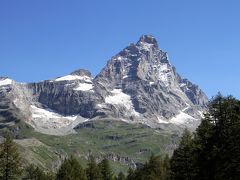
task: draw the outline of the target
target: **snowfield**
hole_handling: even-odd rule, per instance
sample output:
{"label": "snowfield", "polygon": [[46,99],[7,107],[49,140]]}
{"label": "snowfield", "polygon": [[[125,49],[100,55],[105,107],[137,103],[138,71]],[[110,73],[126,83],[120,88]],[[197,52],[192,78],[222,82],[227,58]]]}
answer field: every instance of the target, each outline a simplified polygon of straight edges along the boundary
{"label": "snowfield", "polygon": [[158,123],[164,124],[168,124],[170,123],[166,120],[164,120],[159,117],[157,117],[158,119]]}
{"label": "snowfield", "polygon": [[68,75],[55,79],[55,81],[67,81],[80,80],[84,80],[86,82],[90,82],[91,84],[92,81],[90,77],[86,76],[71,75]]}
{"label": "snowfield", "polygon": [[139,116],[139,113],[136,112],[133,106],[133,104],[131,100],[131,97],[128,95],[124,93],[123,93],[121,89],[115,89],[111,91],[112,95],[111,96],[107,96],[105,99],[105,103],[110,104],[122,106],[126,108],[129,112],[130,113],[135,116]]}
{"label": "snowfield", "polygon": [[32,116],[31,120],[26,122],[29,124],[37,131],[42,133],[54,135],[64,135],[68,134],[75,133],[75,130],[73,128],[80,123],[85,121],[87,120],[79,116],[63,116],[50,110],[51,109],[45,109],[37,107],[33,105],[31,105],[30,108],[31,108]]}
{"label": "snowfield", "polygon": [[93,88],[93,84],[85,83],[79,83],[79,85],[75,88],[72,90],[81,91],[94,91],[92,90]]}
{"label": "snowfield", "polygon": [[8,79],[0,80],[0,86],[2,86],[11,85],[13,81],[11,79],[7,78]]}
{"label": "snowfield", "polygon": [[183,112],[180,112],[180,113],[171,119],[170,120],[169,122],[177,125],[180,125],[195,121],[199,121],[198,120],[187,114]]}
{"label": "snowfield", "polygon": [[171,70],[169,66],[168,68],[168,64],[161,64],[158,66],[159,76],[159,81],[164,83],[166,87],[170,86],[171,82],[173,82],[173,79],[174,75],[173,75]]}

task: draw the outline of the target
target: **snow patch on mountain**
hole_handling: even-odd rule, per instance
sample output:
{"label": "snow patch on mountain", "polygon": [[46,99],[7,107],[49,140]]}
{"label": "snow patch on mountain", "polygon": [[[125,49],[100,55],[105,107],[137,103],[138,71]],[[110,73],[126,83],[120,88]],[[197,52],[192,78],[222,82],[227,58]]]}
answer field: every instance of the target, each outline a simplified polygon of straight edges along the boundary
{"label": "snow patch on mountain", "polygon": [[169,122],[174,124],[179,125],[185,124],[189,122],[198,121],[198,119],[196,119],[189,115],[183,112],[180,112],[180,113],[171,119],[170,120]]}
{"label": "snow patch on mountain", "polygon": [[140,48],[141,50],[150,51],[152,46],[154,45],[152,44],[151,44],[144,42],[140,42]]}
{"label": "snow patch on mountain", "polygon": [[158,66],[159,74],[159,81],[164,82],[162,83],[166,86],[168,86],[172,83],[170,82],[173,82],[173,78],[174,76],[171,69],[170,68],[168,64],[161,64]]}
{"label": "snow patch on mountain", "polygon": [[63,116],[57,113],[56,113],[49,109],[45,109],[37,107],[33,105],[31,105],[32,115],[33,118],[43,118],[54,119],[58,119],[60,118],[68,120],[68,121],[64,121],[67,123],[69,121],[72,121],[76,119],[78,117],[76,116]]}
{"label": "snow patch on mountain", "polygon": [[77,87],[72,90],[81,91],[92,91],[93,92],[92,88],[93,90],[93,84],[85,83],[79,83]]}
{"label": "snow patch on mountain", "polygon": [[116,59],[118,60],[122,60],[122,57],[120,56]]}
{"label": "snow patch on mountain", "polygon": [[128,94],[123,93],[121,89],[115,89],[111,91],[112,95],[106,97],[105,99],[105,103],[109,104],[118,105],[125,107],[132,115],[139,116],[139,113],[136,112],[133,106],[133,104],[131,100],[131,96],[127,95]]}
{"label": "snow patch on mountain", "polygon": [[112,95],[111,96],[107,96],[105,99],[105,102],[109,104],[118,104],[123,105],[128,109],[130,109],[132,106],[131,97],[128,95],[124,93],[123,93],[121,89],[115,89],[111,91]]}
{"label": "snow patch on mountain", "polygon": [[187,85],[185,83],[181,83],[180,82],[179,87],[185,87]]}
{"label": "snow patch on mountain", "polygon": [[200,111],[197,112],[200,114],[201,118],[204,118],[204,112]]}
{"label": "snow patch on mountain", "polygon": [[167,124],[169,124],[169,122],[160,118],[161,117],[157,117],[158,121],[158,123]]}
{"label": "snow patch on mountain", "polygon": [[0,78],[0,86],[2,86],[11,85],[13,81],[14,80],[12,80],[8,78],[1,80]]}
{"label": "snow patch on mountain", "polygon": [[86,82],[90,82],[91,84],[92,81],[90,77],[86,76],[71,75],[68,75],[55,79],[55,81],[67,81],[80,80],[84,80]]}
{"label": "snow patch on mountain", "polygon": [[30,121],[27,121],[27,123],[31,125],[37,131],[43,133],[55,135],[64,135],[72,133],[74,133],[74,132],[73,128],[79,123],[83,122],[85,119],[78,118],[78,116],[63,116],[57,113],[56,113],[49,109],[45,109],[34,106],[36,105],[31,105],[30,107],[32,115],[32,117]]}
{"label": "snow patch on mountain", "polygon": [[187,103],[185,104],[187,105],[183,110],[182,108],[182,112],[184,112],[190,108],[191,106]]}

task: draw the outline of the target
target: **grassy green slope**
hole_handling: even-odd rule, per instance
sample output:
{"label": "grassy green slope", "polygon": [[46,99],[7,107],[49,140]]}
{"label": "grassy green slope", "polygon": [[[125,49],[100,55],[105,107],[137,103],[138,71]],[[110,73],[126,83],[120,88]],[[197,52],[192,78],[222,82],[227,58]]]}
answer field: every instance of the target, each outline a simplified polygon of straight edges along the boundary
{"label": "grassy green slope", "polygon": [[157,154],[171,154],[177,143],[179,138],[176,134],[172,134],[163,131],[152,129],[144,125],[136,124],[129,124],[121,121],[101,120],[86,123],[85,125],[76,129],[78,133],[64,136],[55,136],[42,134],[34,131],[30,128],[26,128],[21,130],[19,135],[19,139],[34,138],[42,143],[40,143],[29,145],[19,142],[21,145],[27,161],[30,159],[34,162],[44,167],[45,166],[54,170],[60,163],[60,160],[72,154],[79,158],[84,166],[86,166],[88,153],[91,153],[100,159],[106,155],[110,160],[115,172],[126,171],[129,165],[134,164],[131,162],[144,163],[152,153]]}

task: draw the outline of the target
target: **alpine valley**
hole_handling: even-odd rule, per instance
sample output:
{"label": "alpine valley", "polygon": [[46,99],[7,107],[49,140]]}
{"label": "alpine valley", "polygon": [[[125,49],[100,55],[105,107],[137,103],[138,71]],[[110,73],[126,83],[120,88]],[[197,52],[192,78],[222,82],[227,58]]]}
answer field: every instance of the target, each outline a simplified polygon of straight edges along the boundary
{"label": "alpine valley", "polygon": [[0,77],[0,130],[2,135],[5,131],[10,131],[15,137],[21,151],[25,158],[26,162],[33,162],[41,166],[56,170],[64,158],[72,154],[86,162],[88,155],[93,154],[99,159],[106,157],[110,160],[116,171],[126,170],[128,166],[135,167],[146,161],[151,154],[171,154],[178,144],[179,136],[184,128],[193,130],[199,125],[201,118],[207,107],[208,98],[198,86],[183,78],[177,73],[175,67],[170,63],[166,52],[159,49],[156,39],[150,35],[143,35],[136,44],[132,43],[110,59],[107,64],[96,77],[92,77],[88,70],[79,69],[65,76],[34,83],[19,83],[7,77]]}

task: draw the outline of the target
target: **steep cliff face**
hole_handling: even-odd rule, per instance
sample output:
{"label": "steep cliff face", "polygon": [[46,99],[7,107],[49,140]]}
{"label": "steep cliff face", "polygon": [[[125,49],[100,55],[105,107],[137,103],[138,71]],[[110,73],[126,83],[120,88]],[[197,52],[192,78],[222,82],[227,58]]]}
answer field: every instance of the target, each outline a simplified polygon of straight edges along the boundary
{"label": "steep cliff face", "polygon": [[74,115],[78,114],[84,117],[88,118],[92,118],[95,113],[94,104],[99,101],[100,97],[96,94],[94,89],[94,85],[92,81],[91,73],[85,70],[77,70],[69,75],[52,80],[48,81],[44,81],[39,83],[33,83],[28,85],[29,89],[33,89],[33,94],[36,98],[37,101],[51,109],[63,115]]}
{"label": "steep cliff face", "polygon": [[13,126],[14,125],[21,120],[28,121],[31,114],[30,109],[30,104],[32,101],[32,96],[30,91],[26,88],[25,84],[15,82],[14,80],[4,77],[0,77],[0,128],[9,127]]}
{"label": "steep cliff face", "polygon": [[[121,119],[130,123],[143,123],[153,127],[163,127],[160,125],[169,125],[195,127],[199,122],[203,111],[205,111],[208,100],[205,94],[198,86],[193,84],[186,79],[182,79],[180,75],[176,73],[176,68],[170,64],[167,53],[159,49],[156,39],[152,36],[144,34],[136,44],[131,44],[110,59],[100,73],[93,79],[89,71],[81,69],[65,76],[50,80],[43,81],[38,83],[22,84],[6,78],[0,78],[0,84],[1,108],[0,115],[3,115],[4,109],[8,112],[7,107],[13,107],[24,116],[25,121],[38,130],[45,133],[57,134],[57,130],[72,133],[73,127],[86,120],[93,119],[109,118]],[[63,130],[67,127],[68,131]]]}

